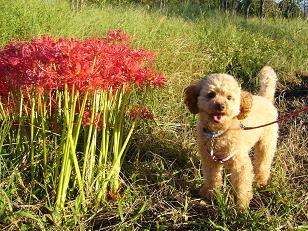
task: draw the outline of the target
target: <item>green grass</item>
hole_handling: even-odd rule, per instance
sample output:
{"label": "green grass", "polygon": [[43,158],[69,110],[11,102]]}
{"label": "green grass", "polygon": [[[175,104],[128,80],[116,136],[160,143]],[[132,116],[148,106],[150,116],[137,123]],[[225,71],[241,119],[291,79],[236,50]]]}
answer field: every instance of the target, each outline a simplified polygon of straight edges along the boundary
{"label": "green grass", "polygon": [[[256,74],[264,64],[270,64],[277,70],[279,78],[277,105],[282,114],[304,107],[308,96],[296,98],[289,94],[284,97],[284,93],[302,85],[307,87],[308,47],[308,30],[307,21],[297,20],[268,19],[261,21],[254,19],[246,20],[236,16],[207,12],[197,17],[188,19],[183,14],[171,16],[158,11],[144,9],[140,7],[119,7],[104,5],[100,8],[94,7],[86,7],[80,12],[73,12],[65,1],[18,0],[14,1],[0,0],[0,45],[4,46],[8,42],[14,40],[27,40],[33,37],[48,34],[58,37],[77,37],[81,39],[94,36],[103,36],[111,29],[121,29],[133,36],[135,46],[157,52],[157,68],[165,73],[169,85],[163,90],[155,93],[149,100],[156,115],[156,122],[146,127],[140,127],[134,138],[135,142],[128,153],[121,177],[123,178],[122,197],[115,201],[109,200],[97,213],[90,207],[86,213],[73,217],[72,203],[68,202],[62,222],[56,224],[44,195],[44,186],[39,193],[28,184],[24,173],[29,167],[22,161],[17,163],[10,155],[8,144],[4,144],[0,157],[0,228],[7,230],[17,230],[47,229],[56,230],[69,229],[142,230],[214,230],[258,230],[291,229],[306,230],[308,225],[307,176],[307,126],[304,115],[281,124],[280,140],[270,185],[259,191],[255,190],[250,212],[240,213],[236,208],[232,197],[228,174],[226,172],[224,189],[213,202],[206,203],[196,195],[202,181],[193,130],[196,119],[189,114],[183,104],[183,89],[191,82],[211,72],[228,72],[239,78],[245,88],[254,92],[258,91]],[[32,195],[40,195],[37,199]]]}

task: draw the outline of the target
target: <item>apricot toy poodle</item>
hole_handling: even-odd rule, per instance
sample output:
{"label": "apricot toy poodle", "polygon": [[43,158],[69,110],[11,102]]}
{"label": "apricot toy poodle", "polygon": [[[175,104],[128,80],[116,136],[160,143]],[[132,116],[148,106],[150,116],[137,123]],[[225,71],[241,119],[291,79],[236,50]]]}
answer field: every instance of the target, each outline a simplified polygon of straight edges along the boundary
{"label": "apricot toy poodle", "polygon": [[[185,97],[184,101],[191,113],[198,114],[197,133],[197,140],[202,166],[202,170],[204,181],[199,193],[200,195],[209,199],[213,195],[215,190],[219,190],[222,184],[222,171],[223,167],[230,170],[231,176],[231,183],[234,190],[238,206],[243,209],[248,208],[252,197],[252,187],[254,180],[257,185],[262,186],[266,185],[270,176],[270,171],[276,147],[278,135],[278,127],[277,123],[267,126],[250,130],[244,130],[243,127],[255,127],[275,121],[278,115],[277,110],[273,104],[277,78],[273,69],[268,66],[264,66],[259,74],[261,87],[258,95],[253,95],[247,91],[243,91],[235,78],[230,75],[221,73],[215,74],[211,74],[197,83],[189,86],[185,89]],[[253,146],[255,155],[252,161],[248,154]]]}

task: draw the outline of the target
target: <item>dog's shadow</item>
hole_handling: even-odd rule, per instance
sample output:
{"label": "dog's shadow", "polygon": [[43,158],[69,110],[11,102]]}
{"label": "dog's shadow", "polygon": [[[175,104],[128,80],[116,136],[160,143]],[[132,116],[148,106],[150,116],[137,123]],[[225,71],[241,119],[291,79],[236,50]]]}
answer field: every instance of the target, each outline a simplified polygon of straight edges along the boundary
{"label": "dog's shadow", "polygon": [[134,137],[134,141],[130,148],[125,158],[125,164],[123,164],[123,172],[125,176],[134,176],[135,179],[130,179],[143,185],[147,184],[156,189],[154,190],[164,190],[164,187],[173,187],[176,191],[188,193],[192,196],[197,197],[198,185],[200,186],[201,181],[200,174],[200,162],[195,150],[193,150],[186,146],[179,140],[170,139],[167,137],[172,135],[163,132],[158,135],[150,132],[146,133],[140,132]]}

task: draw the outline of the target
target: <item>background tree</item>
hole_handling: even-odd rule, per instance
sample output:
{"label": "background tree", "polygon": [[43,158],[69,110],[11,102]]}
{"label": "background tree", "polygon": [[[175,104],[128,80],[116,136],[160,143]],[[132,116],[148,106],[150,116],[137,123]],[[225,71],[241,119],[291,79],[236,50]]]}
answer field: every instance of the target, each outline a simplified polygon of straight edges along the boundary
{"label": "background tree", "polygon": [[304,17],[307,17],[308,15],[308,0],[300,0],[298,3],[298,4],[302,11]]}
{"label": "background tree", "polygon": [[106,3],[119,5],[124,4],[146,5],[151,8],[166,10],[166,12],[180,14],[186,17],[194,17],[199,14],[213,10],[220,10],[223,12],[229,12],[243,14],[247,18],[251,16],[257,16],[261,18],[268,17],[276,17],[280,16],[288,18],[292,17],[307,16],[308,10],[308,0],[283,0],[277,4],[277,0],[69,0],[75,10],[80,10],[83,3],[90,3],[101,4]]}
{"label": "background tree", "polygon": [[244,0],[245,15],[247,19],[248,18],[250,14],[250,9],[253,2],[252,0]]}
{"label": "background tree", "polygon": [[282,16],[286,18],[297,17],[301,16],[304,13],[301,10],[300,6],[293,0],[283,0],[279,3],[279,7],[282,13]]}
{"label": "background tree", "polygon": [[259,15],[260,18],[263,18],[264,16],[264,12],[265,0],[260,0]]}

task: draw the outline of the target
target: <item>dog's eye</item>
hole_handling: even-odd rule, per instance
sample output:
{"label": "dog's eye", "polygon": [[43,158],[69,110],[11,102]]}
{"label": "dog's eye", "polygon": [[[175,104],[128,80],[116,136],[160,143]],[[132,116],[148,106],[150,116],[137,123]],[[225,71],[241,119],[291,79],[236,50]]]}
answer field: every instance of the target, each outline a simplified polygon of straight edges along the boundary
{"label": "dog's eye", "polygon": [[230,100],[232,99],[232,96],[228,95],[230,96],[227,96],[227,99]]}
{"label": "dog's eye", "polygon": [[216,95],[216,93],[214,92],[209,92],[207,95],[208,100],[209,99],[213,99]]}

